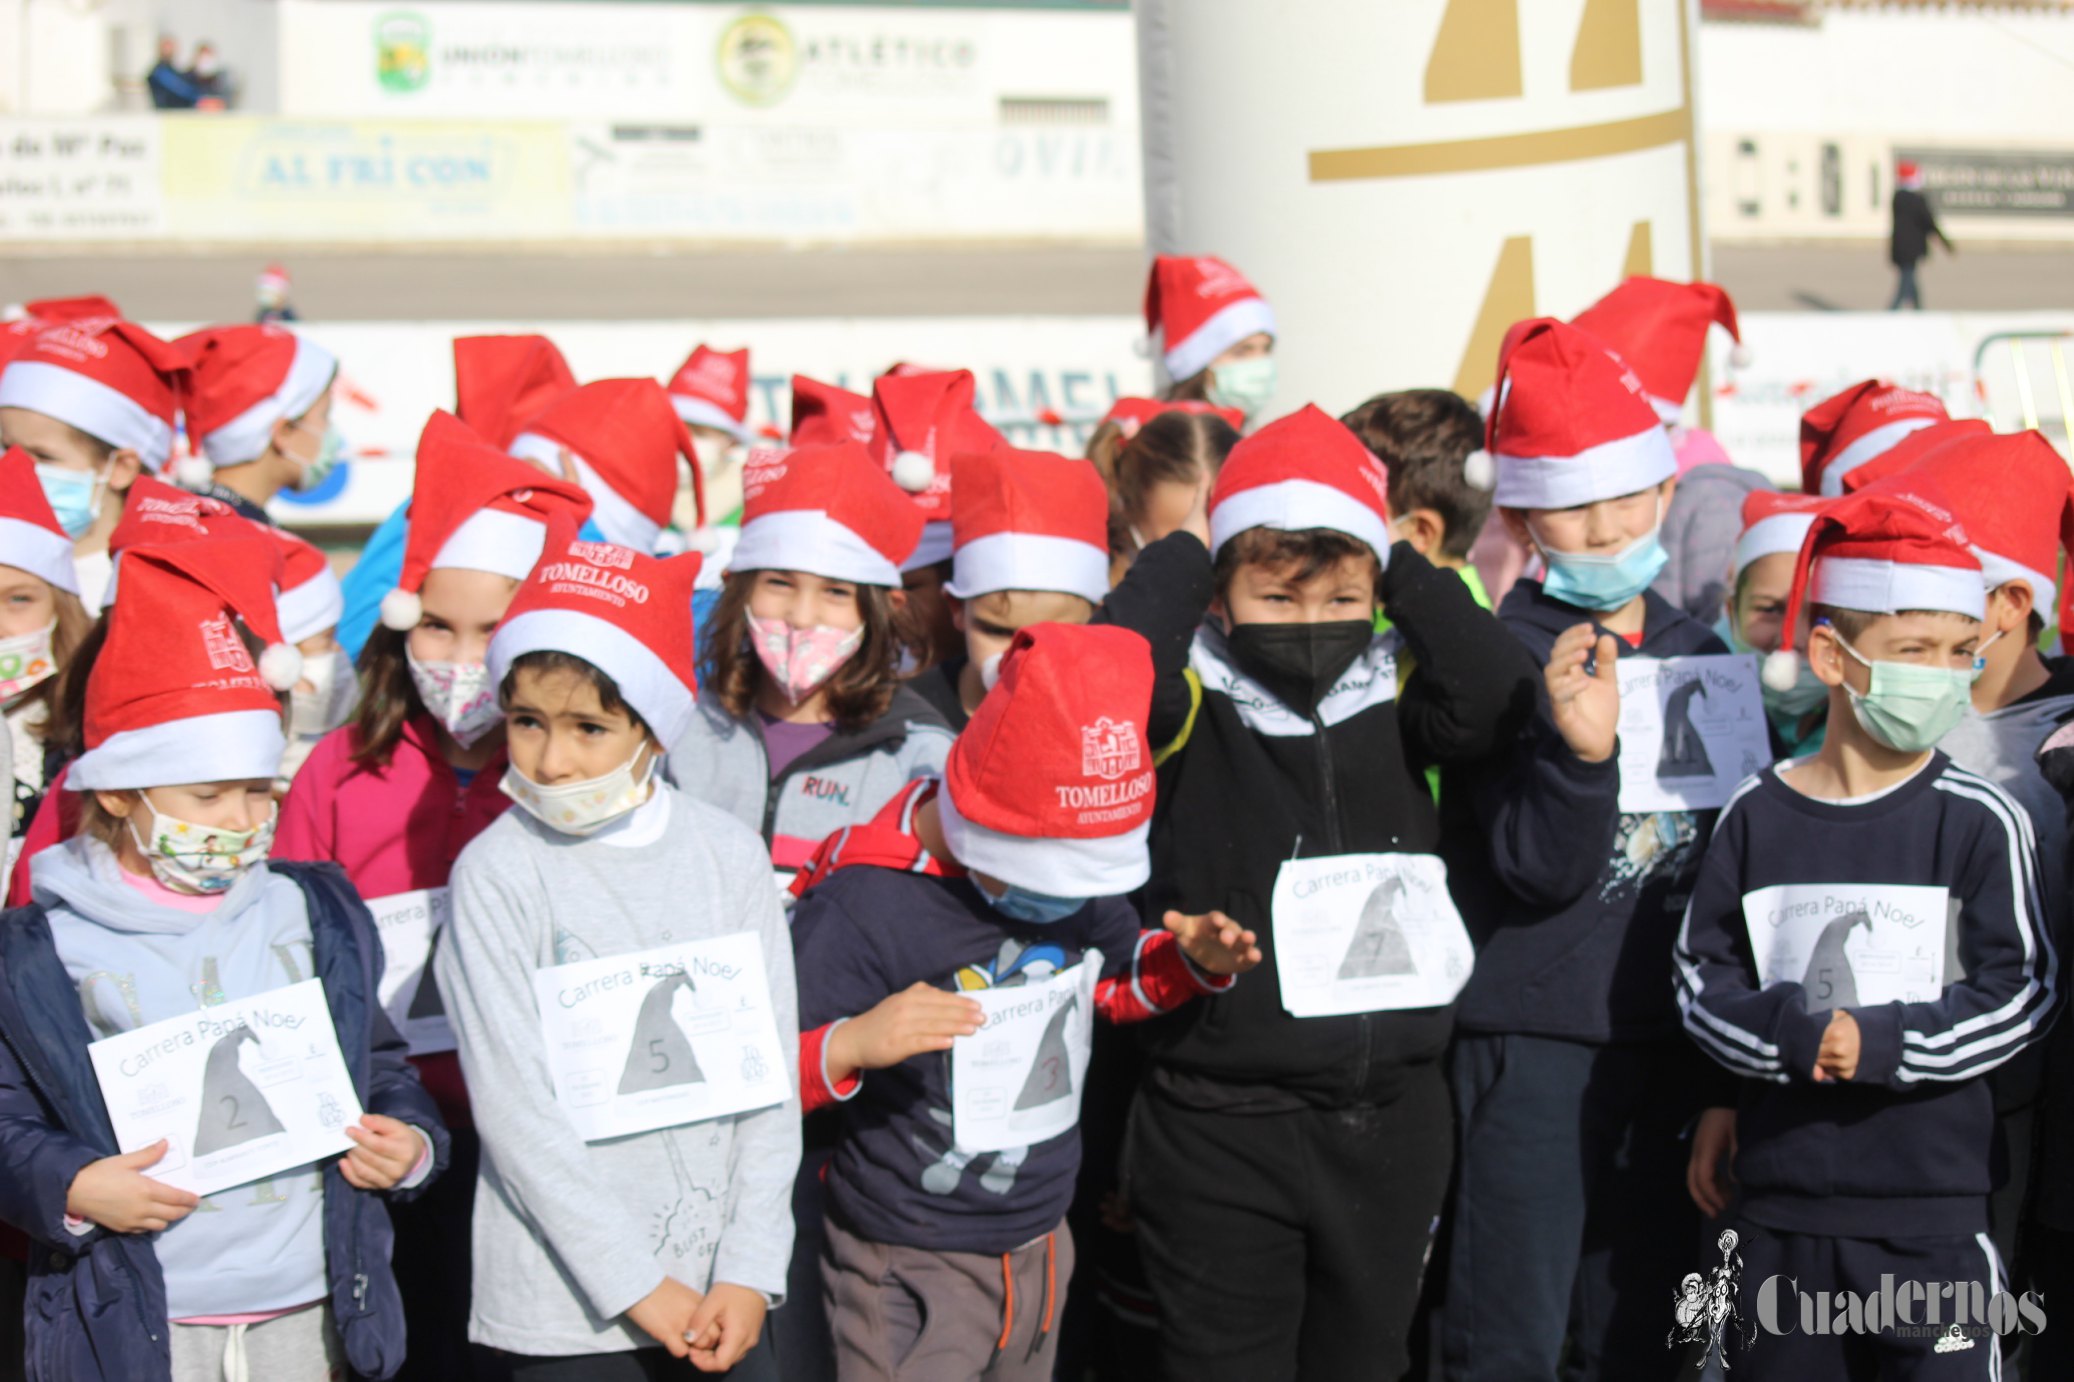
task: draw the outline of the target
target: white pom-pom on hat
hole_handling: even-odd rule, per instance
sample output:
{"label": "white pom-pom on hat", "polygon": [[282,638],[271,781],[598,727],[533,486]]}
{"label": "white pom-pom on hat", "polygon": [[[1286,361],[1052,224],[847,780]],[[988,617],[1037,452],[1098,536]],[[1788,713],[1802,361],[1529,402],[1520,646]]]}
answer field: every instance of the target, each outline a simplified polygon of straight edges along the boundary
{"label": "white pom-pom on hat", "polygon": [[191,454],[180,457],[171,464],[172,479],[181,486],[191,490],[199,490],[213,482],[214,467],[205,456]]}
{"label": "white pom-pom on hat", "polygon": [[1487,491],[1495,488],[1495,466],[1491,454],[1486,450],[1480,448],[1468,454],[1463,463],[1463,479],[1474,488]]}
{"label": "white pom-pom on hat", "polygon": [[1763,683],[1772,690],[1782,692],[1792,689],[1798,680],[1800,655],[1782,648],[1769,653],[1764,660],[1761,674]]}
{"label": "white pom-pom on hat", "polygon": [[936,476],[935,463],[924,453],[913,451],[902,451],[895,456],[891,468],[891,475],[897,486],[910,493],[919,493],[927,489]]}
{"label": "white pom-pom on hat", "polygon": [[1754,359],[1754,353],[1746,343],[1738,341],[1734,344],[1729,353],[1728,360],[1731,367],[1737,369],[1749,368]]}
{"label": "white pom-pom on hat", "polygon": [[266,646],[259,660],[258,669],[262,678],[269,687],[277,691],[290,691],[301,678],[303,659],[301,652],[291,644],[278,643]]}
{"label": "white pom-pom on hat", "polygon": [[421,620],[423,611],[421,599],[418,594],[398,587],[390,590],[383,598],[380,604],[380,619],[385,627],[399,631],[407,631],[416,627]]}

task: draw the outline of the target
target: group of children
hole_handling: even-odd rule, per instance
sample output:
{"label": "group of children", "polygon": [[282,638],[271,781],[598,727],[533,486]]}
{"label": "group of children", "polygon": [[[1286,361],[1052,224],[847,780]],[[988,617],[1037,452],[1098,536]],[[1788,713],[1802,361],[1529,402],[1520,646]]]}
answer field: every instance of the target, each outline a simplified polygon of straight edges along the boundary
{"label": "group of children", "polygon": [[[1723,468],[1678,420],[1711,324],[1736,325],[1719,289],[1633,278],[1577,320],[1515,325],[1484,405],[1425,389],[1267,420],[1275,320],[1265,299],[1221,260],[1159,257],[1146,296],[1169,396],[1119,401],[1078,458],[1014,448],[979,415],[970,373],[896,366],[862,394],[799,377],[784,445],[752,445],[746,353],[697,350],[673,379],[578,382],[542,337],[456,341],[456,410],[425,425],[411,495],[342,581],[265,506],[336,462],[335,360],[280,326],[223,327],[165,343],[98,298],[38,303],[0,339],[0,685],[14,768],[10,903],[0,942],[0,1179],[28,1377],[634,1379],[702,1372],[749,1379],[1350,1378],[1667,1378],[1707,1355],[1778,1378],[1993,1377],[2021,1335],[2036,1376],[2060,1376],[2055,1333],[1975,1315],[1959,1333],[1750,1328],[1760,1283],[1866,1296],[1891,1277],[2048,1301],[2065,1276],[2064,1150],[2040,1042],[2058,1013],[2065,763],[2046,742],[2074,712],[2074,671],[2040,653],[2074,516],[2068,466],[2045,439],[1948,419],[1935,399],[1869,380],[1808,413],[1802,495],[1736,482],[1740,510],[1693,506],[1684,478]],[[1722,1226],[1744,1289],[1673,1313]],[[261,1017],[316,980],[328,1032]]]}

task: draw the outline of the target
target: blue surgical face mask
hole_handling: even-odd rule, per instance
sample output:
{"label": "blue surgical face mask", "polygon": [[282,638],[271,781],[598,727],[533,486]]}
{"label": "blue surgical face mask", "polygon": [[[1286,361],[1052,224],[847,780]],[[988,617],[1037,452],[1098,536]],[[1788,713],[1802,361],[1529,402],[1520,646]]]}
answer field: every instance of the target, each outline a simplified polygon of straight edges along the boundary
{"label": "blue surgical face mask", "polygon": [[1616,612],[1647,590],[1670,559],[1660,543],[1661,498],[1657,502],[1657,519],[1649,532],[1615,554],[1565,553],[1552,551],[1528,528],[1529,535],[1548,569],[1542,588],[1551,598],[1592,612]]}
{"label": "blue surgical face mask", "polygon": [[[1777,718],[1796,721],[1827,701],[1828,688],[1814,672],[1804,656],[1797,659],[1795,683],[1785,691],[1779,691],[1760,681],[1762,699],[1767,709]],[[1725,615],[1714,626],[1715,631],[1737,653],[1762,655],[1742,638],[1732,617]]]}
{"label": "blue surgical face mask", "polygon": [[67,535],[76,540],[90,529],[98,516],[102,491],[106,481],[107,465],[94,472],[82,472],[46,463],[37,463],[34,469],[47,501]]}
{"label": "blue surgical face mask", "polygon": [[1932,748],[1959,723],[1971,701],[1971,689],[1981,670],[1978,660],[1964,669],[1867,659],[1837,633],[1837,641],[1847,654],[1870,669],[1869,688],[1863,694],[1845,684],[1856,719],[1871,738],[1897,751],[1916,754]]}
{"label": "blue surgical face mask", "polygon": [[1263,409],[1276,393],[1277,369],[1273,355],[1257,355],[1212,367],[1206,391],[1208,399],[1214,406],[1236,408],[1250,418]]}
{"label": "blue surgical face mask", "polygon": [[1012,884],[1004,884],[1004,890],[997,896],[974,876],[973,883],[980,893],[997,912],[1008,919],[1034,925],[1050,925],[1070,917],[1086,906],[1089,899],[1051,896],[1022,888]]}

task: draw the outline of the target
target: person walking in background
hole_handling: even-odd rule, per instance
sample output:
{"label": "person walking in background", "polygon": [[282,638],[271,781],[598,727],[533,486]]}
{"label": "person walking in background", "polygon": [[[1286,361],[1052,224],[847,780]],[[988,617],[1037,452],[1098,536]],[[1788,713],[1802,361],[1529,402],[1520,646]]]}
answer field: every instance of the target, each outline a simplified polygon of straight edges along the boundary
{"label": "person walking in background", "polygon": [[173,36],[162,36],[159,40],[157,61],[147,74],[145,81],[154,109],[191,109],[196,105],[200,92],[190,77],[178,64],[178,42]]}
{"label": "person walking in background", "polygon": [[1897,286],[1889,311],[1898,311],[1906,303],[1917,311],[1923,309],[1916,275],[1918,264],[1928,256],[1930,238],[1934,236],[1948,254],[1956,254],[1955,248],[1938,225],[1927,199],[1922,192],[1923,180],[1919,165],[1912,161],[1902,161],[1896,164],[1896,189],[1893,195],[1890,257],[1897,270]]}

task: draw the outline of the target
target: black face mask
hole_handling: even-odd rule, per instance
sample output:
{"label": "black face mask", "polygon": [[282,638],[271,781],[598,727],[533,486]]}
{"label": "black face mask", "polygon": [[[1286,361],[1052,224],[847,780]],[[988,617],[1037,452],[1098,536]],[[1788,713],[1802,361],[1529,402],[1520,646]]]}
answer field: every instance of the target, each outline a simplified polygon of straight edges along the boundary
{"label": "black face mask", "polygon": [[1369,646],[1374,636],[1373,623],[1365,620],[1286,624],[1248,623],[1233,626],[1226,641],[1239,667],[1292,707],[1308,715]]}

